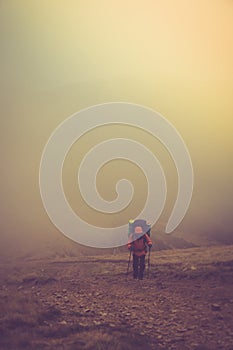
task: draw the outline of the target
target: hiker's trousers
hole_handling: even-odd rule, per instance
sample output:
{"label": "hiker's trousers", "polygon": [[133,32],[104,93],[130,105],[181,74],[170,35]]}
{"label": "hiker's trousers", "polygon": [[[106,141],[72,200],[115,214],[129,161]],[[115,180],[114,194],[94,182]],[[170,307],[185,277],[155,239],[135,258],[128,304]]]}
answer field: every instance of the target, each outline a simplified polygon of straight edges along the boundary
{"label": "hiker's trousers", "polygon": [[137,277],[141,278],[143,277],[143,273],[145,269],[145,255],[138,256],[135,254],[133,254],[133,272],[134,278],[138,278]]}

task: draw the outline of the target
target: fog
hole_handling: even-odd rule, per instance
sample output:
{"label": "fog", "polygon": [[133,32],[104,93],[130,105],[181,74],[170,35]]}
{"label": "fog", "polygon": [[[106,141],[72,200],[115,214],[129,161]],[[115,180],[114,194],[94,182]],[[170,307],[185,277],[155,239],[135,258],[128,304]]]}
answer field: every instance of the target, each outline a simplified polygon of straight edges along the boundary
{"label": "fog", "polygon": [[[63,236],[50,221],[43,207],[39,189],[39,167],[43,148],[54,129],[69,116],[83,108],[112,101],[125,101],[147,106],[159,112],[174,125],[186,143],[192,160],[194,172],[194,190],[189,210],[177,230],[188,235],[210,233],[222,235],[232,233],[233,184],[232,131],[233,103],[232,99],[233,83],[233,3],[229,1],[208,1],[199,4],[195,1],[127,1],[113,4],[106,1],[95,2],[85,1],[19,1],[0,2],[1,78],[1,236],[1,254],[16,254],[16,250],[40,249],[49,244],[57,243]],[[110,200],[115,199],[115,181],[123,176],[129,178],[136,188],[132,204],[124,211],[111,216],[98,213],[84,205],[77,188],[76,170],[85,154],[95,142],[112,137],[130,137],[146,145],[160,160],[166,175],[168,190],[166,206],[156,226],[163,229],[173,207],[177,190],[177,175],[173,162],[160,142],[144,132],[130,128],[119,128],[105,128],[99,133],[87,134],[73,146],[64,165],[63,179],[65,192],[74,210],[87,221],[102,226],[125,224],[129,218],[137,215],[146,198],[146,182],[143,174],[132,164],[119,160],[107,165],[99,172],[97,186],[104,198]]]}

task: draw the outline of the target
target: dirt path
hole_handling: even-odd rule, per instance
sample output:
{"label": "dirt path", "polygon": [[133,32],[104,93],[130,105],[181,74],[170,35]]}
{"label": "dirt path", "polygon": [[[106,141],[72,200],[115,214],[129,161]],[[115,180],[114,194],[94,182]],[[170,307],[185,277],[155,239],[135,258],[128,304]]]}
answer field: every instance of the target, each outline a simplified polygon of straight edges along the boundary
{"label": "dirt path", "polygon": [[200,248],[162,252],[152,254],[150,276],[141,281],[133,280],[131,274],[126,279],[127,255],[96,257],[81,259],[67,259],[51,261],[31,261],[18,263],[17,267],[5,266],[2,273],[3,283],[1,289],[2,312],[0,329],[1,333],[0,349],[95,349],[99,350],[160,349],[233,349],[233,296],[232,292],[233,280],[233,246],[202,249]]}

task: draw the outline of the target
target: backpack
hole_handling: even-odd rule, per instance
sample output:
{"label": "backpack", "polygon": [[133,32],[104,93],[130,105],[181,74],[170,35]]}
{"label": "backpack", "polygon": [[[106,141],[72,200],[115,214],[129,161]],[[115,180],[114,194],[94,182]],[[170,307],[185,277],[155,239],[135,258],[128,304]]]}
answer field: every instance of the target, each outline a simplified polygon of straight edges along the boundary
{"label": "backpack", "polygon": [[141,226],[144,233],[144,234],[147,233],[147,234],[150,238],[151,232],[151,224],[146,221],[147,220],[138,219],[136,220],[129,220],[129,224],[128,237],[132,234],[133,234],[136,226]]}

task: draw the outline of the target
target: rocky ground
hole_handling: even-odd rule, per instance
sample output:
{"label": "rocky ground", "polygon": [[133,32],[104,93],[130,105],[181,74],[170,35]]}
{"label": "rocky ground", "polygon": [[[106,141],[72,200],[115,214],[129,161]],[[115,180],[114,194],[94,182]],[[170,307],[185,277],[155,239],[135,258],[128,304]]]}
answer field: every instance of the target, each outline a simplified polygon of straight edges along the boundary
{"label": "rocky ground", "polygon": [[210,349],[233,349],[233,246],[196,248],[155,252],[151,253],[151,264],[149,276],[147,270],[143,281],[133,280],[131,272],[126,276],[128,254],[124,253],[117,255],[80,258],[67,258],[52,260],[35,260],[30,259],[1,264],[1,276],[0,299],[1,304],[0,335],[0,349],[41,349],[90,350],[171,349]]}

